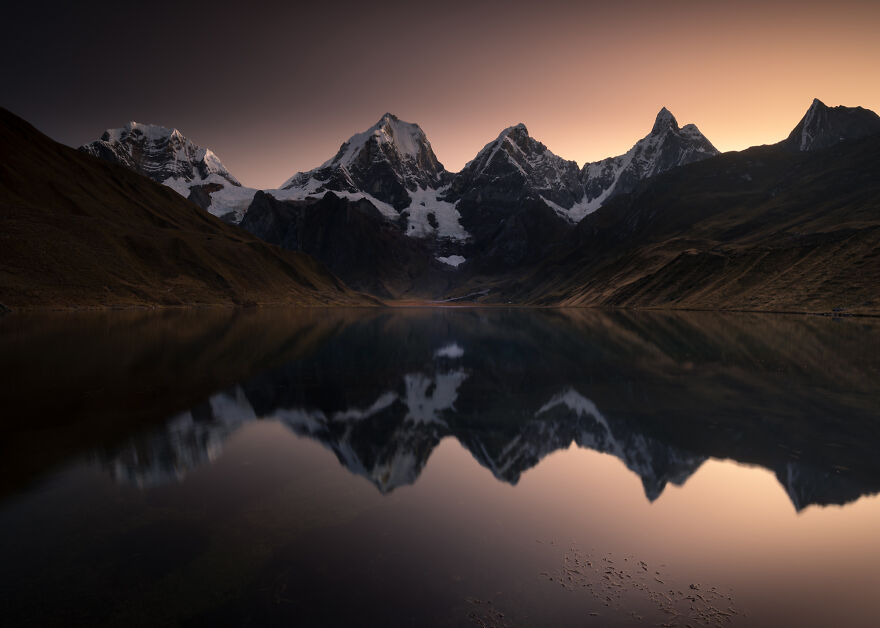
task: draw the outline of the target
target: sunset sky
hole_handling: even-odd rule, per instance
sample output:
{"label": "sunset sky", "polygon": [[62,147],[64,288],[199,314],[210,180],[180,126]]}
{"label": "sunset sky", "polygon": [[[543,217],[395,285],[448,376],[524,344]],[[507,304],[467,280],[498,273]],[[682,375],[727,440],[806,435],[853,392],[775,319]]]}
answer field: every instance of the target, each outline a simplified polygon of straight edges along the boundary
{"label": "sunset sky", "polygon": [[6,9],[1,47],[4,60],[0,74],[2,104],[60,142],[76,146],[96,138],[106,129],[134,120],[176,127],[196,143],[211,148],[246,186],[275,187],[296,171],[311,169],[334,154],[343,140],[375,123],[386,110],[422,126],[444,166],[455,172],[504,127],[521,122],[556,154],[580,163],[622,153],[649,130],[658,110],[666,105],[682,124],[694,122],[720,150],[736,150],[785,138],[816,96],[829,105],[860,105],[880,112],[880,2],[851,0],[835,2],[668,1],[556,2],[348,2],[245,4],[153,2],[145,3],[24,3]]}

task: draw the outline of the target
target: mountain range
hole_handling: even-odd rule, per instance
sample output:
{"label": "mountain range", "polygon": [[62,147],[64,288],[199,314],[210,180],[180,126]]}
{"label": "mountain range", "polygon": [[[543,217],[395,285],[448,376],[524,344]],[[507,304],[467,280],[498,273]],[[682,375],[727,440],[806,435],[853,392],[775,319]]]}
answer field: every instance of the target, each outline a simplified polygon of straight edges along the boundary
{"label": "mountain range", "polygon": [[[669,110],[661,108],[648,134],[622,155],[583,165],[558,157],[519,124],[506,128],[457,173],[448,172],[439,162],[423,129],[388,113],[368,129],[349,138],[331,158],[311,171],[296,173],[274,191],[243,188],[209,150],[199,148],[173,130],[131,123],[122,129],[112,129],[80,150],[126,165],[176,189],[203,208],[273,244],[313,255],[350,286],[386,299],[470,300],[560,305],[665,306],[822,311],[842,307],[864,311],[877,307],[868,292],[876,274],[874,230],[872,158],[880,117],[860,107],[828,107],[816,99],[786,140],[775,145],[722,155],[693,123],[681,126]],[[859,180],[847,192],[824,180]],[[740,275],[762,273],[743,283]]]}
{"label": "mountain range", "polygon": [[[509,196],[538,196],[563,218],[576,222],[616,194],[629,191],[635,182],[669,169],[719,153],[692,123],[681,128],[667,108],[661,109],[650,132],[623,155],[578,167],[576,163],[556,156],[542,144],[530,137],[523,123],[504,129],[496,139],[488,143],[459,173],[449,173],[438,160],[423,130],[416,124],[405,122],[388,112],[374,125],[344,141],[336,155],[311,171],[296,173],[274,190],[263,190],[279,200],[295,200],[322,196],[328,191],[350,199],[367,198],[388,219],[400,221],[406,235],[466,240],[470,236],[460,224],[461,216],[454,206],[463,198]],[[124,127],[105,131],[100,139],[80,147],[82,151],[131,168],[178,191],[215,215],[239,223],[248,207],[247,197],[253,198],[258,190],[242,187],[211,150],[196,146],[176,129],[131,122]]]}
{"label": "mountain range", "polygon": [[[880,310],[873,288],[880,280],[877,158],[880,141],[880,116],[859,107],[829,107],[815,99],[788,137],[778,144],[721,154],[693,123],[681,126],[669,110],[661,109],[647,134],[622,155],[583,165],[558,157],[519,124],[506,128],[456,174],[444,169],[422,129],[387,112],[371,128],[351,136],[331,158],[312,170],[293,174],[276,189],[259,190],[243,186],[210,149],[200,147],[174,129],[131,122],[80,148],[81,152],[143,175],[137,186],[148,178],[186,197],[191,214],[220,217],[241,238],[251,237],[314,258],[349,287],[389,301],[470,301],[540,305],[646,307],[871,313]],[[6,160],[29,160],[32,189],[58,189],[51,181],[66,176],[62,168],[40,170],[38,151],[22,147]],[[80,179],[79,188],[94,183],[93,198],[111,175]],[[26,125],[7,112],[6,127]],[[0,295],[8,306],[16,304],[15,292]],[[78,280],[94,271],[81,271]]]}

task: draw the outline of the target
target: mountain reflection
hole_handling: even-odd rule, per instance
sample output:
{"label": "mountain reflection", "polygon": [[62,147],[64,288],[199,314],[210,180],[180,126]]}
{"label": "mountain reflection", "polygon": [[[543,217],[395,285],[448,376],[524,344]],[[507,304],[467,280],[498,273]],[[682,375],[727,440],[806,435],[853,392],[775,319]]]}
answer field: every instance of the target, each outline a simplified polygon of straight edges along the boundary
{"label": "mountain reflection", "polygon": [[874,454],[879,444],[876,323],[781,316],[477,310],[412,310],[313,315],[305,321],[264,312],[235,324],[246,330],[274,328],[273,352],[286,345],[271,368],[262,368],[152,430],[139,430],[93,454],[119,482],[150,486],[181,479],[187,471],[218,458],[225,440],[244,424],[258,420],[277,420],[298,435],[319,441],[351,472],[366,478],[382,493],[416,482],[436,445],[445,437],[454,437],[498,480],[512,484],[544,457],[571,444],[616,456],[641,479],[648,500],[658,499],[668,482],[681,485],[710,457],[760,465],[774,472],[798,511],[812,504],[843,504],[880,489],[880,464]]}

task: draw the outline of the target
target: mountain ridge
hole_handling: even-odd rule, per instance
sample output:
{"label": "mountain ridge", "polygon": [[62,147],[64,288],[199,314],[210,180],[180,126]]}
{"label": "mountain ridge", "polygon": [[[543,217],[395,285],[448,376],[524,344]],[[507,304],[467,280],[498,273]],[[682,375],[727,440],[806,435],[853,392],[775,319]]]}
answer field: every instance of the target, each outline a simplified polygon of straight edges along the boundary
{"label": "mountain ridge", "polygon": [[[395,114],[385,113],[375,125],[343,142],[336,154],[314,169],[293,174],[275,190],[264,189],[280,200],[298,200],[332,191],[352,198],[368,198],[388,219],[395,220],[404,212],[409,221],[406,234],[417,237],[435,236],[462,240],[467,239],[467,233],[461,230],[452,198],[457,195],[452,185],[456,178],[468,178],[468,171],[492,143],[492,141],[457,173],[448,172],[436,157],[426,135],[419,125],[402,121]],[[192,175],[192,166],[183,178],[175,177],[164,168],[142,158],[144,136],[156,145],[150,156],[155,157],[176,140],[197,147],[175,129],[132,123],[119,129],[108,129],[100,139],[79,148],[84,151],[130,167],[160,182],[169,185],[215,215],[237,223],[247,208],[247,200],[255,195],[257,189],[244,187],[223,168],[229,185],[204,173],[199,180]],[[545,191],[541,198],[561,215],[574,223],[583,216],[584,209],[578,204],[584,195],[577,180],[591,173],[587,163],[574,175],[577,163],[554,155],[541,143],[534,140],[547,157],[546,163],[539,165],[545,172],[545,185],[535,186]],[[564,191],[549,188],[550,171],[566,170]],[[503,130],[495,142],[504,143],[505,136],[529,134],[523,123]],[[600,199],[589,198],[591,210],[600,205],[607,194]],[[440,214],[443,218],[432,220],[428,218],[429,213]],[[445,229],[433,226],[435,221],[448,224]],[[656,120],[650,135],[659,131]],[[625,157],[627,153],[616,158],[610,157],[600,163]],[[460,181],[454,188],[460,190],[464,185]],[[142,133],[143,128],[157,131]],[[652,167],[652,173],[663,170]],[[610,184],[617,185],[616,176]]]}
{"label": "mountain ridge", "polygon": [[[859,277],[873,275],[869,230],[858,232],[869,240],[848,239],[831,253],[832,236],[834,211],[843,216],[859,191],[872,185],[864,168],[846,155],[850,146],[880,129],[880,116],[858,107],[828,107],[816,98],[785,141],[741,152],[720,154],[694,124],[681,125],[666,107],[660,109],[649,131],[624,154],[581,166],[554,154],[520,123],[505,128],[457,173],[449,173],[436,158],[423,130],[390,114],[348,140],[318,168],[292,176],[282,190],[241,190],[253,196],[247,209],[257,213],[238,223],[257,236],[296,250],[311,250],[348,282],[388,299],[471,299],[477,294],[482,302],[519,301],[542,304],[782,309],[846,307],[857,301],[859,313],[874,307]],[[816,198],[823,198],[826,225],[814,233],[814,224],[805,232],[783,216],[788,241],[760,227],[759,207],[776,221],[782,211],[815,215]],[[356,218],[352,233],[330,213],[314,213],[326,193],[334,196],[321,212],[349,211],[347,203],[371,205],[376,211],[345,214]],[[795,299],[799,282],[765,283],[769,260],[779,278],[792,263],[801,282],[812,285],[810,298]],[[638,248],[647,228],[655,241],[645,245],[641,270],[626,263],[621,253]],[[869,273],[853,275],[860,298],[843,298],[851,262],[863,265]],[[302,228],[281,224],[308,215],[311,232],[323,242],[313,247]],[[821,247],[826,262],[813,267],[803,261],[811,242]],[[565,284],[549,269],[570,267],[582,285]],[[845,168],[826,167],[809,155],[840,159]],[[826,175],[829,168],[855,187],[846,190]],[[701,232],[715,217],[726,222],[709,236]],[[798,169],[802,163],[825,182],[819,185]],[[663,190],[674,179],[679,198],[670,198]],[[651,199],[658,193],[665,200],[662,208]],[[357,255],[332,250],[343,245]],[[398,260],[393,264],[375,263],[381,258]],[[355,231],[370,243],[351,239]],[[669,217],[677,212],[678,219],[670,229]],[[803,189],[813,189],[813,198],[805,197]],[[661,284],[678,287],[656,292]],[[729,281],[747,285],[735,290]],[[851,245],[861,252],[851,258]],[[584,235],[603,224],[592,237]],[[741,209],[731,209],[735,197]],[[375,277],[363,274],[372,267]]]}
{"label": "mountain ridge", "polygon": [[490,299],[545,305],[725,309],[815,312],[843,311],[866,314],[880,312],[873,286],[880,284],[880,181],[876,177],[880,152],[879,134],[812,151],[792,151],[785,144],[757,147],[688,165],[642,182],[631,194],[623,195],[583,220],[555,253],[522,276],[510,277],[494,286],[498,293]]}
{"label": "mountain ridge", "polygon": [[272,246],[203,212],[167,186],[161,185],[127,168],[61,145],[5,109],[0,109],[0,301],[11,309],[142,306],[178,306],[204,304],[241,305],[267,303],[312,305],[332,303],[371,304],[373,299],[351,291],[311,257]]}

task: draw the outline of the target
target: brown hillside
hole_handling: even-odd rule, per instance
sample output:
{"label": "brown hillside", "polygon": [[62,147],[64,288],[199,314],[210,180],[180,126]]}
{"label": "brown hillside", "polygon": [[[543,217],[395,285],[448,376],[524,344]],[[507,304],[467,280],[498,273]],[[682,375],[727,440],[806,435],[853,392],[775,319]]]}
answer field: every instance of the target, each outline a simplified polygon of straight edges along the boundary
{"label": "brown hillside", "polygon": [[205,213],[170,189],[119,166],[85,155],[50,139],[16,116],[0,107],[0,303],[13,309],[39,308],[269,304],[308,305],[331,304],[365,304],[374,302],[352,291],[310,256],[274,247]]}

